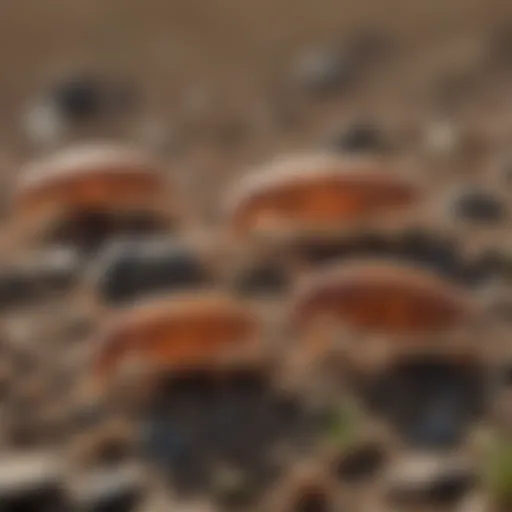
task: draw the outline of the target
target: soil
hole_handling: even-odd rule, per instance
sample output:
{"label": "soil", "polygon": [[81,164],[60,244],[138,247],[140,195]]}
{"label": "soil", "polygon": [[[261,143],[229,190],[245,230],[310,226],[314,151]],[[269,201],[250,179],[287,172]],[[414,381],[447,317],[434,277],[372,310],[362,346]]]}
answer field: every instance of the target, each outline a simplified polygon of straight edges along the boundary
{"label": "soil", "polygon": [[[26,109],[54,80],[76,73],[93,73],[127,82],[137,92],[138,105],[120,119],[106,119],[70,129],[63,142],[89,138],[113,139],[142,144],[161,157],[184,190],[187,205],[203,227],[219,221],[224,190],[252,167],[283,153],[320,150],[336,145],[369,146],[381,157],[423,178],[434,197],[444,197],[453,189],[470,185],[489,189],[509,206],[512,199],[510,138],[512,134],[512,4],[506,0],[451,0],[423,2],[416,0],[320,0],[305,2],[286,0],[121,0],[3,0],[0,10],[0,60],[5,63],[0,83],[0,173],[3,205],[7,207],[20,165],[54,147],[32,142],[22,126]],[[141,511],[189,510],[191,496],[202,506],[203,502],[222,509],[272,510],[273,493],[285,496],[294,466],[303,460],[325,467],[339,458],[338,449],[318,447],[318,439],[326,430],[338,438],[333,402],[345,400],[344,383],[322,382],[299,399],[258,384],[175,383],[167,402],[158,402],[157,410],[133,413],[132,405],[120,399],[89,410],[80,403],[74,384],[88,373],[91,347],[86,344],[102,319],[80,305],[67,291],[40,295],[20,300],[4,310],[1,340],[0,401],[3,417],[0,427],[0,449],[5,453],[48,448],[70,465],[68,480],[114,461],[141,465],[151,481],[139,507]],[[309,90],[296,74],[297,60],[313,49],[343,51],[354,70],[347,82],[330,90]],[[368,478],[358,476],[358,485],[337,480],[321,483],[339,511],[343,504],[354,510],[386,510],[383,470],[372,469]],[[469,250],[475,246],[482,265],[492,266],[494,260],[485,258],[484,247],[506,253],[510,220],[498,220],[498,227],[463,225],[456,239]],[[173,428],[185,432],[198,452],[202,473],[184,499],[161,458],[169,457],[180,466],[173,474],[186,479],[190,468],[180,457],[183,449]],[[486,374],[489,381],[499,381],[496,360],[511,360],[512,350],[507,334],[511,316],[505,312],[492,316],[506,302],[502,300],[490,314],[493,329],[474,336],[504,339]],[[253,478],[250,500],[244,501],[246,483],[231,494],[215,481],[231,458]],[[408,443],[395,434],[379,440],[383,467],[400,454],[412,454]],[[512,428],[512,419],[503,406],[498,414],[478,412],[478,422],[506,432]],[[472,400],[456,387],[455,400],[446,395],[437,406],[451,409],[450,421],[466,422],[473,411],[453,420],[455,403]],[[339,138],[353,123],[376,125],[378,135]],[[449,386],[453,375],[443,373],[442,378],[425,377],[428,389]],[[368,411],[372,443],[381,420],[377,407]],[[510,282],[501,265],[497,286],[505,298]],[[474,455],[469,440],[456,449]],[[223,442],[229,445],[228,453],[218,456]],[[209,427],[220,418],[228,427]],[[262,424],[246,422],[251,413]],[[486,285],[475,291],[485,298]],[[486,493],[475,485],[476,498]],[[410,437],[421,436],[420,424]]]}

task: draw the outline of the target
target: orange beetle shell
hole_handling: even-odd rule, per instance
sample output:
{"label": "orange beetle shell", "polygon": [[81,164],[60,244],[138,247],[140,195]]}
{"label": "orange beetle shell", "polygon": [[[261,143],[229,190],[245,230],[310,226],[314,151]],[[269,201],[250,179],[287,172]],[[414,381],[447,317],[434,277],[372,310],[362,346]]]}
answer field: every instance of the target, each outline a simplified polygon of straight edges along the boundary
{"label": "orange beetle shell", "polygon": [[273,232],[342,230],[360,222],[378,220],[382,215],[402,210],[416,203],[422,193],[417,183],[382,168],[379,163],[368,161],[351,161],[332,156],[315,157],[284,160],[269,168],[250,175],[241,181],[229,199],[230,206],[229,213],[232,229],[239,234],[245,234],[260,230]]}
{"label": "orange beetle shell", "polygon": [[475,310],[475,306],[467,295],[457,287],[446,282],[438,276],[426,270],[401,263],[367,261],[340,264],[314,273],[306,283],[297,290],[293,305],[293,314],[298,323],[302,323],[324,314],[332,315],[354,327],[396,334],[417,334],[442,331],[460,325],[471,317]]}
{"label": "orange beetle shell", "polygon": [[152,207],[163,198],[163,194],[168,188],[168,184],[158,165],[148,156],[131,149],[99,145],[68,149],[40,161],[34,162],[21,171],[20,179],[14,197],[14,215],[36,220],[45,219],[55,213],[78,213],[90,211],[131,211]]}
{"label": "orange beetle shell", "polygon": [[159,369],[176,371],[200,368],[214,364],[223,356],[242,348],[257,337],[259,325],[256,317],[251,310],[230,297],[213,293],[194,293],[161,298],[135,306],[119,314],[101,337],[100,348],[95,366],[95,373],[99,376],[109,376],[126,357],[135,356],[151,366]]}

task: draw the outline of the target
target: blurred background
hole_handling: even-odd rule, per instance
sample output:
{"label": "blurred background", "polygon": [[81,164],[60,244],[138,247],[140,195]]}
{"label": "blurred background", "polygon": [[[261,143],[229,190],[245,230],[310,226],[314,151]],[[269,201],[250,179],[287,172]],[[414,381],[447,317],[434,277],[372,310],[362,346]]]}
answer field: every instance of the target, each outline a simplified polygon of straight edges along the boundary
{"label": "blurred background", "polygon": [[[328,150],[337,155],[361,155],[398,164],[422,180],[435,198],[453,187],[471,187],[474,193],[458,202],[443,226],[463,220],[456,240],[468,249],[477,240],[493,251],[477,254],[478,267],[457,274],[466,250],[418,244],[411,250],[424,252],[422,262],[433,260],[469,294],[484,298],[491,320],[474,335],[480,340],[502,339],[501,367],[479,360],[472,366],[421,361],[395,368],[375,401],[397,420],[399,446],[375,433],[373,405],[363,412],[370,434],[324,388],[307,408],[302,397],[275,396],[261,380],[229,384],[218,399],[211,399],[212,382],[202,380],[178,384],[178,406],[158,403],[136,413],[116,395],[112,403],[90,406],[79,402],[70,383],[88,372],[88,348],[83,346],[105,318],[88,303],[68,301],[65,292],[81,278],[93,255],[54,254],[46,261],[35,252],[19,270],[1,269],[0,294],[4,310],[2,340],[0,445],[6,461],[0,463],[0,511],[194,511],[227,510],[304,511],[407,511],[510,512],[512,500],[512,419],[510,326],[511,310],[510,202],[512,198],[512,2],[505,0],[309,0],[3,0],[0,9],[0,181],[3,204],[8,205],[22,164],[82,141],[109,141],[142,147],[162,161],[169,175],[184,186],[184,200],[204,227],[219,224],[223,191],[252,168],[282,154]],[[139,254],[120,270],[116,256],[102,264],[107,282],[98,294],[120,295],[175,286],[177,281],[198,280],[194,253],[156,245],[140,252],[136,245],[119,249],[121,256]],[[224,441],[237,453],[235,469],[210,462]],[[492,431],[499,438],[489,481],[482,472]],[[274,458],[287,463],[277,469],[257,457],[273,442],[282,448]],[[249,432],[255,416],[273,418],[263,440]],[[300,458],[315,461],[297,479],[289,475]],[[214,438],[208,426],[219,418],[246,419],[246,423],[218,423]],[[239,454],[227,438],[236,438],[255,452]],[[38,271],[50,275],[31,295]],[[468,440],[465,436],[467,425],[484,427]],[[60,291],[48,298],[42,291],[55,286]],[[323,456],[334,464],[324,476]],[[280,296],[267,302],[278,313]],[[173,491],[184,483],[186,500]],[[315,443],[318,437],[329,440],[320,450]],[[357,382],[357,394],[370,391]],[[128,386],[120,395],[138,394]],[[152,267],[147,278],[140,265]],[[167,472],[180,482],[168,483]]]}
{"label": "blurred background", "polygon": [[[490,154],[495,159],[506,159],[511,128],[508,97],[512,65],[509,4],[505,1],[431,2],[386,1],[308,2],[244,2],[218,1],[207,5],[195,2],[83,2],[73,6],[54,0],[44,3],[6,2],[2,9],[0,49],[5,66],[0,97],[3,121],[0,127],[6,161],[34,151],[56,137],[55,119],[40,113],[26,119],[34,104],[59,95],[62,109],[65,102],[101,101],[101,106],[81,107],[90,114],[71,114],[83,135],[85,120],[96,119],[86,130],[86,136],[109,136],[146,142],[189,167],[186,172],[193,183],[236,172],[243,164],[260,161],[279,150],[323,146],[353,128],[355,137],[369,138],[361,144],[390,144],[402,154],[414,153],[426,144],[431,152],[444,152],[443,146],[464,146],[466,172],[471,173]],[[107,79],[119,88],[105,99],[66,99],[62,88],[83,80],[100,95]]]}

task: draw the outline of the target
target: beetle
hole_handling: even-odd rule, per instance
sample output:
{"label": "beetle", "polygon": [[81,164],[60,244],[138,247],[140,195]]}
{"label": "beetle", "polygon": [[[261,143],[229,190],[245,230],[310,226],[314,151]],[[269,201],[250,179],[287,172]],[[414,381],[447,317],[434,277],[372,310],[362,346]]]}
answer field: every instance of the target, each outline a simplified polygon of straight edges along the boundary
{"label": "beetle", "polygon": [[178,291],[204,289],[213,284],[213,273],[199,247],[184,239],[159,235],[120,237],[108,242],[93,261],[85,276],[90,293],[99,302],[112,306],[121,306],[144,297]]}
{"label": "beetle", "polygon": [[14,229],[23,240],[27,239],[41,243],[53,241],[92,243],[97,244],[113,233],[169,229],[177,225],[179,217],[175,187],[169,181],[160,164],[149,155],[130,147],[123,147],[106,144],[92,144],[70,147],[28,164],[21,171],[13,196],[11,212]]}
{"label": "beetle", "polygon": [[227,221],[236,236],[248,236],[256,234],[281,237],[327,234],[333,235],[381,223],[386,218],[393,217],[397,221],[397,216],[417,205],[422,196],[421,185],[409,177],[393,172],[380,162],[366,159],[348,159],[333,155],[325,154],[283,158],[246,176],[231,190],[227,200]]}
{"label": "beetle", "polygon": [[378,159],[363,157],[347,157],[334,154],[325,153],[283,157],[242,177],[226,197],[226,224],[234,246],[243,245],[242,258],[261,259],[261,254],[280,263],[292,275],[335,261],[352,257],[395,257],[407,261],[420,262],[451,277],[465,278],[467,274],[465,255],[459,251],[458,240],[451,224],[438,217],[439,208],[433,208],[431,196],[422,180],[411,174],[407,175]]}
{"label": "beetle", "polygon": [[462,283],[473,285],[485,278],[477,271],[480,263],[466,239],[462,240],[459,227],[445,211],[448,200],[444,194],[431,194],[429,185],[411,171],[405,175],[399,168],[380,159],[367,157],[351,157],[327,153],[319,153],[282,157],[245,175],[230,191],[226,199],[228,228],[236,244],[251,244],[253,257],[273,251],[285,266],[301,272],[343,259],[358,257],[392,257],[408,262],[420,263]]}
{"label": "beetle", "polygon": [[135,361],[147,368],[152,375],[179,374],[194,371],[211,371],[232,364],[243,366],[248,361],[249,365],[260,356],[261,327],[257,314],[252,308],[227,294],[216,291],[204,291],[200,293],[177,293],[138,302],[131,306],[115,312],[105,322],[98,334],[97,353],[92,365],[93,380],[102,387],[102,383],[110,381],[124,364]]}
{"label": "beetle", "polygon": [[411,335],[429,333],[441,333],[469,321],[475,313],[477,308],[469,294],[464,289],[442,279],[433,272],[416,265],[407,265],[402,262],[369,259],[365,261],[352,261],[330,266],[312,273],[298,285],[292,303],[293,317],[302,324],[312,320],[318,315],[329,315],[349,324],[357,329],[376,331],[391,334]]}

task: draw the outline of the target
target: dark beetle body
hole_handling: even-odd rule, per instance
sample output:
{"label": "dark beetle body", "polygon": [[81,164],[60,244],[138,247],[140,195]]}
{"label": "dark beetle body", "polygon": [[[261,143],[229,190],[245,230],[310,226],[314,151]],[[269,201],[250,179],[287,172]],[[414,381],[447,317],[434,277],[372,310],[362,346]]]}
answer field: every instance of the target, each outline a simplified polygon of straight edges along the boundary
{"label": "dark beetle body", "polygon": [[173,291],[180,291],[204,286],[210,282],[210,276],[198,255],[191,249],[171,239],[159,237],[136,237],[115,241],[107,247],[98,265],[96,279],[97,291],[103,300],[112,304],[124,303],[144,296]]}

